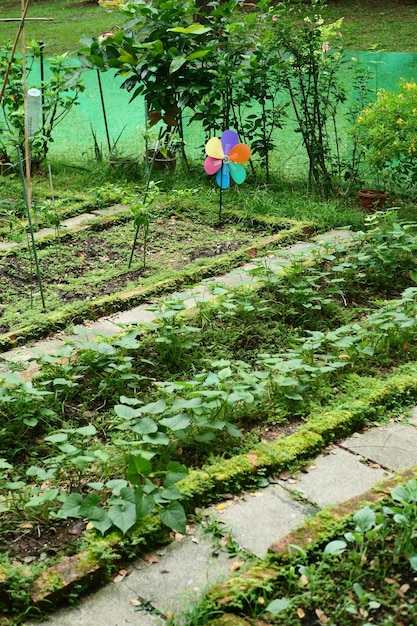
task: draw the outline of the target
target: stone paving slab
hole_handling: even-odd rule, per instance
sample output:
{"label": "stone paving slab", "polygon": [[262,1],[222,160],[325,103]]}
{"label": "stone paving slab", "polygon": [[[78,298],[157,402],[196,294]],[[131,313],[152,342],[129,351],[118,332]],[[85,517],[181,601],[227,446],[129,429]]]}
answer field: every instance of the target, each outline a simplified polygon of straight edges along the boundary
{"label": "stone paving slab", "polygon": [[149,305],[142,305],[144,306],[139,306],[124,312],[115,314],[106,319],[110,320],[113,324],[120,325],[137,325],[143,323],[147,323],[154,322],[156,318],[156,314],[155,311],[150,309]]}
{"label": "stone paving slab", "polygon": [[318,456],[313,463],[315,468],[300,476],[296,483],[292,487],[304,497],[322,507],[343,502],[369,489],[378,482],[391,476],[388,472],[380,468],[371,467],[361,462],[360,458],[344,449],[334,446],[329,454]]}
{"label": "stone paving slab", "polygon": [[417,428],[411,425],[394,424],[390,424],[385,427],[374,427],[369,430],[351,437],[343,442],[343,446],[366,458],[378,463],[384,467],[397,471],[404,470],[417,464]]}
{"label": "stone paving slab", "polygon": [[90,213],[85,213],[75,217],[65,220],[61,223],[61,227],[72,229],[76,228],[79,226],[84,225],[88,222],[97,220],[97,215]]}
{"label": "stone paving slab", "polygon": [[34,239],[37,240],[49,237],[53,237],[57,234],[54,228],[44,228],[34,232]]}
{"label": "stone paving slab", "polygon": [[32,359],[37,359],[44,354],[54,354],[65,345],[64,340],[56,337],[52,339],[41,340],[29,347],[24,346],[7,351],[0,354],[0,359],[14,363],[25,362],[29,361]]}
{"label": "stone paving slab", "polygon": [[112,337],[120,334],[121,330],[119,326],[106,319],[101,319],[95,322],[88,322],[82,326],[82,333],[66,335],[65,338],[66,342],[75,341],[79,341],[80,338],[91,341],[101,337],[104,338]]}
{"label": "stone paving slab", "polygon": [[411,410],[408,418],[408,422],[409,424],[417,427],[417,407],[416,407]]}
{"label": "stone paving slab", "polygon": [[148,566],[140,559],[130,566],[131,573],[120,582],[112,583],[83,599],[77,608],[66,608],[58,611],[48,620],[40,622],[34,621],[26,622],[26,626],[95,626],[99,624],[110,626],[159,626],[167,622],[153,615],[147,615],[141,611],[135,611],[134,602],[141,598],[145,599],[165,615],[176,610],[181,610],[210,584],[217,582],[228,575],[232,561],[225,552],[220,552],[215,557],[213,545],[210,539],[200,534],[198,537],[185,537],[182,541],[173,543],[155,554],[159,561]]}
{"label": "stone paving slab", "polygon": [[6,252],[10,250],[12,250],[19,247],[19,243],[15,242],[0,242],[0,252]]}
{"label": "stone paving slab", "polygon": [[225,523],[231,530],[232,537],[241,546],[261,558],[266,556],[269,546],[279,537],[301,525],[307,517],[317,512],[316,508],[296,502],[284,488],[278,485],[270,485],[270,486],[247,495],[243,499],[222,503],[226,508],[220,511],[214,507],[208,508],[209,516]]}
{"label": "stone paving slab", "polygon": [[113,206],[101,209],[96,209],[91,211],[91,213],[95,216],[105,217],[115,215],[126,212],[128,211],[129,207],[128,205],[119,204],[117,205],[113,205]]}

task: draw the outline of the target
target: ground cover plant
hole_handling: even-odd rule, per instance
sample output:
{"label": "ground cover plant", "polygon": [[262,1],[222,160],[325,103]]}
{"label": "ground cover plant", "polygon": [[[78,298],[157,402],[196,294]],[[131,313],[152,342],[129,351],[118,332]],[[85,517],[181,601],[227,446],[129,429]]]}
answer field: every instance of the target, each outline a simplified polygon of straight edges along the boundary
{"label": "ground cover plant", "polygon": [[[216,304],[200,304],[193,319],[183,315],[182,302],[168,300],[160,307],[156,323],[129,331],[114,341],[90,342],[82,337],[53,356],[44,356],[41,376],[28,384],[13,374],[6,374],[0,396],[5,420],[2,427],[2,542],[12,547],[12,559],[27,558],[45,568],[65,541],[66,554],[80,548],[80,542],[71,540],[74,520],[79,520],[81,537],[87,521],[94,536],[117,532],[141,543],[140,535],[135,535],[152,513],[167,527],[184,533],[186,518],[181,484],[190,470],[209,467],[219,454],[223,459],[256,446],[266,425],[278,431],[300,420],[308,422],[320,408],[334,405],[334,387],[347,392],[358,386],[359,377],[374,370],[375,376],[415,359],[414,343],[417,291],[413,284],[415,249],[415,225],[399,223],[394,213],[381,217],[383,223],[362,236],[356,245],[322,251],[310,267],[296,262],[281,279],[260,260],[257,270],[260,289],[230,292],[215,286]],[[29,601],[30,580],[23,596],[11,590],[10,611],[21,610]],[[364,304],[357,303],[357,280],[361,280]],[[396,294],[392,289],[392,274],[397,277]],[[52,524],[55,538],[47,550]],[[409,391],[402,402],[410,403]],[[91,542],[91,532],[84,536]]]}
{"label": "ground cover plant", "polygon": [[[1,258],[2,283],[0,324],[12,342],[21,324],[32,324],[32,336],[50,332],[65,303],[72,319],[98,316],[110,309],[96,300],[125,289],[148,288],[146,300],[160,294],[155,285],[163,279],[168,291],[238,264],[262,250],[274,249],[273,235],[283,234],[288,242],[337,226],[350,226],[359,232],[356,242],[320,248],[310,259],[298,259],[281,276],[271,269],[268,254],[252,260],[257,289],[230,290],[211,285],[215,303],[196,303],[195,315],[189,316],[179,300],[156,303],[157,322],[131,330],[113,340],[88,341],[76,327],[77,338],[57,354],[41,358],[42,372],[30,383],[9,372],[0,388],[0,462],[1,570],[7,597],[0,596],[5,622],[18,623],[34,603],[31,591],[38,576],[45,571],[47,589],[59,586],[57,579],[48,580],[47,568],[63,556],[87,549],[111,571],[114,559],[139,553],[149,539],[167,540],[170,528],[182,533],[193,506],[211,500],[210,488],[236,491],[284,465],[275,459],[245,476],[234,474],[240,454],[253,450],[266,455],[265,440],[300,431],[310,454],[320,449],[313,436],[329,410],[336,413],[327,441],[415,402],[415,326],[417,301],[415,205],[408,177],[391,201],[400,208],[366,219],[349,195],[363,175],[355,168],[361,152],[339,154],[337,106],[344,116],[346,87],[337,80],[340,61],[337,7],[349,8],[346,2],[330,2],[329,31],[317,13],[324,3],[291,3],[307,20],[299,32],[282,18],[284,5],[262,6],[266,37],[262,42],[252,14],[234,13],[234,2],[217,7],[211,23],[221,40],[227,32],[233,47],[216,46],[214,83],[219,100],[203,84],[199,109],[195,92],[181,98],[182,82],[178,80],[175,104],[195,106],[196,121],[208,132],[232,122],[251,142],[256,158],[250,163],[246,186],[230,189],[224,199],[223,222],[219,224],[218,193],[209,180],[201,178],[203,160],[178,163],[176,174],[149,174],[144,163],[110,164],[97,142],[94,159],[43,161],[33,180],[33,217],[37,228],[53,227],[48,239],[39,243],[39,255],[50,312],[42,312],[26,239],[21,183],[13,170],[0,176],[0,243],[18,244]],[[368,580],[359,575],[346,590],[344,607],[321,608],[329,587],[323,582],[323,595],[312,589],[315,571],[325,574],[333,547],[323,561],[301,554],[291,573],[294,593],[301,576],[311,594],[277,603],[272,589],[254,618],[275,623],[296,607],[313,619],[322,611],[364,620],[391,604],[390,582],[371,597]],[[303,170],[285,178],[274,167],[277,145],[275,132],[283,124],[285,108],[269,88],[271,49],[284,34],[296,62],[275,65],[273,76],[288,88],[298,131],[304,145]],[[126,56],[117,59],[117,69],[134,74],[142,54],[130,43],[128,29],[111,30],[121,15],[110,5],[100,10],[106,21],[92,23],[83,57],[96,68],[111,62],[112,42],[121,45]],[[172,73],[210,61],[211,48],[203,46],[204,26],[195,31],[175,22],[175,38],[198,38],[189,53],[147,41],[143,50],[168,64]],[[415,568],[412,533],[400,548],[392,536],[393,528],[414,528],[392,505],[374,520],[367,510],[371,533],[382,524],[388,543],[404,568]],[[69,235],[61,225],[64,218],[122,203],[127,207],[116,217],[104,217],[88,229]],[[356,74],[356,105],[349,110],[350,121],[362,110],[369,95],[366,68]],[[337,553],[360,545],[354,523],[340,535]],[[394,375],[410,377],[386,398],[377,383]],[[374,399],[359,417],[343,418],[360,394]],[[72,3],[32,2],[37,11],[74,9]],[[169,113],[150,82],[151,113]],[[391,6],[416,10],[409,2],[378,3],[384,13]],[[205,473],[223,478],[202,487],[197,478]],[[258,101],[256,111],[240,107],[249,95]],[[380,560],[395,580],[397,563]],[[231,81],[224,68],[241,65]],[[139,227],[138,247],[132,251],[134,228]],[[250,55],[242,43],[250,32]],[[405,508],[403,491],[395,501]],[[390,130],[395,134],[397,119],[393,117]],[[121,306],[115,297],[111,310]],[[96,34],[108,33],[100,43]],[[328,127],[336,141],[328,141]],[[59,327],[69,320],[63,314]],[[222,253],[219,263],[209,264]]]}
{"label": "ground cover plant", "polygon": [[[369,506],[363,507],[347,520],[330,541],[322,541],[312,549],[304,549],[294,544],[288,545],[288,554],[279,560],[271,558],[263,565],[269,574],[269,580],[264,586],[247,590],[247,580],[240,579],[241,589],[245,589],[246,593],[239,592],[239,574],[234,585],[228,587],[229,597],[225,603],[221,586],[209,591],[199,607],[194,606],[187,614],[172,623],[196,626],[240,623],[261,626],[283,625],[290,626],[302,623],[339,625],[366,624],[412,624],[417,617],[415,600],[416,582],[416,548],[415,544],[417,481],[411,479],[407,484],[396,487],[382,504],[374,509]],[[221,605],[227,603],[228,612],[223,612]],[[239,615],[244,616],[244,621],[237,620]]]}

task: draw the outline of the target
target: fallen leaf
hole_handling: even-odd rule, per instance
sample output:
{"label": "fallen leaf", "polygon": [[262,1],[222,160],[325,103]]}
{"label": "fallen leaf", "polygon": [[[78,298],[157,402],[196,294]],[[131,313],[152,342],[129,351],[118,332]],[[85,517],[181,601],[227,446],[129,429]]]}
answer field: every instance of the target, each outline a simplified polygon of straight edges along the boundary
{"label": "fallen leaf", "polygon": [[293,478],[289,478],[288,481],[289,484],[296,484],[298,482],[297,479]]}
{"label": "fallen leaf", "polygon": [[315,612],[321,624],[326,624],[328,623],[328,619],[324,612],[320,609],[316,609]]}
{"label": "fallen leaf", "polygon": [[186,527],[186,533],[189,535],[193,535],[196,531],[196,525],[194,524],[187,524]]}
{"label": "fallen leaf", "polygon": [[305,612],[300,606],[297,610],[297,614],[300,619],[303,619],[305,616]]}
{"label": "fallen leaf", "polygon": [[233,500],[234,498],[233,494],[227,493],[223,493],[225,494],[221,494],[221,497],[225,500]]}
{"label": "fallen leaf", "polygon": [[303,574],[300,577],[300,581],[301,585],[306,586],[307,586],[309,582],[307,576]]}
{"label": "fallen leaf", "polygon": [[136,599],[131,599],[129,602],[131,606],[141,606],[142,602],[142,600]]}
{"label": "fallen leaf", "polygon": [[219,511],[223,510],[227,508],[227,504],[226,501],[215,506],[215,510]]}
{"label": "fallen leaf", "polygon": [[381,469],[381,465],[377,463],[373,462],[370,462],[368,463],[369,467],[377,469]]}
{"label": "fallen leaf", "polygon": [[174,536],[174,541],[177,542],[181,542],[184,537],[184,535],[178,532],[176,532]]}
{"label": "fallen leaf", "polygon": [[402,585],[401,586],[400,588],[396,590],[396,593],[402,597],[405,595],[410,588],[410,584],[406,583]]}
{"label": "fallen leaf", "polygon": [[153,554],[147,554],[149,555],[144,555],[143,560],[144,560],[146,565],[149,566],[150,566],[155,563],[158,563],[159,560],[157,556]]}
{"label": "fallen leaf", "polygon": [[360,607],[359,610],[360,615],[365,618],[367,618],[369,613],[368,612],[367,610],[362,607]]}
{"label": "fallen leaf", "polygon": [[225,605],[229,604],[232,600],[235,600],[235,596],[234,596],[230,594],[219,598],[215,600],[216,604],[221,605]]}
{"label": "fallen leaf", "polygon": [[131,573],[130,570],[125,569],[121,569],[118,573],[113,579],[114,584],[115,583],[118,583],[122,581],[125,577]]}
{"label": "fallen leaf", "polygon": [[196,544],[199,544],[199,541],[197,537],[193,536],[191,539],[192,542]]}
{"label": "fallen leaf", "polygon": [[265,605],[265,598],[261,596],[259,597],[258,598],[258,603],[263,605],[264,603]]}
{"label": "fallen leaf", "polygon": [[249,258],[253,258],[255,257],[257,253],[257,249],[255,248],[251,248],[246,250],[246,254],[247,254]]}
{"label": "fallen leaf", "polygon": [[244,560],[240,559],[237,560],[232,562],[229,566],[229,570],[230,572],[234,572],[240,569],[244,564],[245,563]]}
{"label": "fallen leaf", "polygon": [[385,583],[393,585],[398,586],[398,582],[394,579],[387,577],[383,579]]}
{"label": "fallen leaf", "polygon": [[252,465],[252,466],[256,468],[259,464],[258,459],[258,455],[254,453],[248,453],[246,456],[249,461]]}

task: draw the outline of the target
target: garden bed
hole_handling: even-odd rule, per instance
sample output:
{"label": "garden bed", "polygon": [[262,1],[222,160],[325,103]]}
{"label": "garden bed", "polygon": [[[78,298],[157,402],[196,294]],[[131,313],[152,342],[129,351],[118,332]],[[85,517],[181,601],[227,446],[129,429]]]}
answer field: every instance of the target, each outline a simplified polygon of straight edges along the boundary
{"label": "garden bed", "polygon": [[36,272],[30,251],[22,244],[19,250],[12,249],[0,259],[0,276],[3,286],[0,307],[0,344],[6,347],[11,343],[42,335],[42,328],[48,328],[49,333],[72,320],[82,320],[85,315],[90,319],[135,305],[129,298],[118,298],[117,294],[138,290],[145,292],[144,298],[152,296],[152,287],[166,281],[166,289],[171,291],[175,285],[197,280],[203,274],[208,277],[213,270],[221,272],[221,258],[225,271],[249,259],[251,248],[273,247],[306,236],[310,231],[309,225],[291,220],[261,218],[245,223],[239,213],[229,213],[227,222],[216,226],[209,214],[207,221],[184,216],[179,209],[161,213],[152,223],[145,250],[140,231],[136,247],[132,253],[135,231],[131,219],[123,217],[77,228],[78,232],[57,232],[54,238],[50,235],[36,244],[45,306],[43,310]]}
{"label": "garden bed", "polygon": [[187,515],[220,493],[234,493],[280,471],[299,467],[328,444],[416,401],[417,393],[415,372],[417,292],[411,280],[416,254],[415,225],[398,223],[392,214],[355,244],[321,247],[307,265],[299,260],[288,267],[284,275],[277,275],[261,263],[252,267],[257,276],[257,290],[245,288],[232,291],[216,287],[216,301],[199,304],[192,318],[178,300],[161,303],[155,324],[148,325],[148,333],[137,327],[111,341],[78,341],[75,347],[68,346],[56,356],[43,357],[41,374],[30,385],[12,374],[5,375],[7,386],[0,389],[0,399],[4,416],[1,444],[2,542],[16,546],[1,560],[2,584],[8,596],[3,609],[12,614],[68,591],[62,563],[82,559],[80,574],[90,576],[98,569],[111,571],[114,556],[132,555],[169,536],[169,529],[184,532]]}

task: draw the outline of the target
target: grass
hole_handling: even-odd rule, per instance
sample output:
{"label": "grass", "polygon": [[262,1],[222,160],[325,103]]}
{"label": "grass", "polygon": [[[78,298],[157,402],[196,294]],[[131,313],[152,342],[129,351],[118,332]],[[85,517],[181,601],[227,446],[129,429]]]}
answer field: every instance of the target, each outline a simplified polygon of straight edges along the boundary
{"label": "grass", "polygon": [[[114,24],[117,19],[117,10],[102,9],[96,2],[77,2],[73,0],[55,0],[47,2],[31,2],[27,14],[28,19],[25,23],[25,36],[27,41],[44,41],[46,57],[62,54],[67,52],[74,53],[80,48],[80,41],[83,35],[96,35],[109,30]],[[19,3],[14,0],[2,0],[1,9],[1,19],[19,18],[21,14]],[[13,41],[18,27],[18,22],[0,22],[0,41]],[[35,21],[37,18],[47,18],[52,21]]]}
{"label": "grass", "polygon": [[[417,7],[413,0],[369,0],[365,2],[361,0],[331,0],[328,4],[328,14],[330,19],[335,20],[344,17],[344,34],[346,47],[350,49],[365,50],[376,46],[389,51],[406,52],[417,52],[414,26],[417,15]],[[61,54],[68,51],[74,52],[80,48],[80,40],[83,35],[95,35],[109,30],[118,20],[118,10],[109,8],[105,9],[92,2],[77,2],[73,0],[52,0],[54,1],[32,2],[28,12],[30,18],[51,18],[53,22],[26,22],[26,36],[28,40],[44,41],[47,55]],[[1,0],[1,18],[19,18],[20,12],[17,0]],[[12,22],[0,23],[0,41],[14,40],[17,24]]]}

